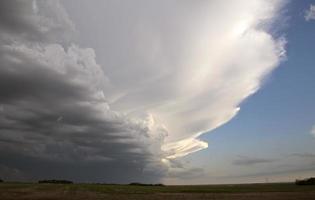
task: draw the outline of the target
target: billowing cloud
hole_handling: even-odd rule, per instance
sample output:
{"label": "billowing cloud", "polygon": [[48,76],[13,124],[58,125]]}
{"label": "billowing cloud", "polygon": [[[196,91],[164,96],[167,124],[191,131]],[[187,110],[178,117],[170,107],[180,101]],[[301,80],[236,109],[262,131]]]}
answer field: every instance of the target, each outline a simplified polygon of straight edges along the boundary
{"label": "billowing cloud", "polygon": [[308,10],[305,11],[305,16],[304,16],[306,21],[315,20],[315,5],[311,4]]}
{"label": "billowing cloud", "polygon": [[[153,181],[162,169],[155,168],[147,169],[148,165],[157,167],[153,163],[160,162],[162,155],[160,148],[165,132],[163,128],[155,125],[151,116],[141,120],[132,119],[120,113],[111,110],[104,96],[102,88],[106,88],[108,81],[101,68],[95,61],[95,54],[93,49],[84,49],[74,45],[64,48],[60,43],[34,42],[34,38],[25,41],[27,37],[20,37],[19,28],[23,28],[25,35],[36,33],[45,35],[41,31],[42,27],[37,27],[33,24],[17,17],[18,24],[14,20],[6,23],[7,31],[2,34],[6,37],[6,41],[1,45],[0,92],[0,126],[1,130],[0,139],[1,159],[2,169],[17,168],[16,171],[26,173],[29,178],[64,177],[82,181],[95,181],[126,182],[136,180]],[[19,2],[9,2],[10,6],[28,10],[31,2],[20,5]],[[56,27],[48,25],[46,31],[52,31]],[[13,30],[13,37],[8,37]],[[148,170],[150,177],[145,176]],[[37,15],[33,13],[35,22]],[[83,174],[79,171],[89,171]],[[49,20],[55,20],[54,16]],[[50,41],[49,37],[45,41]]]}
{"label": "billowing cloud", "polygon": [[[155,181],[164,175],[181,176],[186,173],[190,176],[198,176],[203,173],[202,169],[184,167],[172,160],[206,148],[209,144],[200,140],[199,136],[218,127],[227,122],[237,114],[241,102],[259,89],[264,79],[279,63],[284,53],[285,40],[274,38],[268,31],[283,1],[235,1],[227,3],[223,1],[149,1],[123,2],[118,1],[90,2],[83,1],[75,4],[86,8],[86,12],[81,11],[78,19],[74,11],[79,9],[69,1],[65,2],[69,14],[59,1],[15,1],[7,0],[1,2],[0,66],[0,164],[3,169],[13,169],[31,179],[46,178],[48,169],[51,176],[85,181],[126,182],[137,180],[146,182]],[[72,40],[75,29],[79,35],[77,39]],[[81,48],[87,44],[94,48]]]}
{"label": "billowing cloud", "polygon": [[[1,60],[3,66],[0,70],[0,92],[2,107],[0,115],[1,129],[1,135],[0,139],[2,156],[6,152],[14,153],[18,155],[31,156],[49,162],[62,162],[69,163],[79,161],[79,163],[98,163],[116,168],[127,165],[131,173],[135,170],[142,175],[147,163],[155,162],[158,157],[154,158],[152,152],[157,156],[163,137],[163,129],[152,125],[149,118],[139,122],[130,119],[123,115],[110,110],[98,85],[104,83],[98,80],[106,80],[102,75],[102,71],[94,61],[94,52],[90,49],[81,49],[72,45],[66,52],[60,45],[52,44],[47,46],[31,47],[16,45],[2,47]],[[100,175],[97,180],[120,181]]]}
{"label": "billowing cloud", "polygon": [[13,39],[20,40],[24,39],[24,42],[31,41],[36,42],[46,42],[55,40],[59,42],[64,42],[73,34],[74,30],[74,25],[68,16],[64,8],[60,4],[53,1],[40,1],[32,0],[22,1],[16,0],[8,1],[10,0],[5,0],[0,2],[0,18],[1,38],[2,42],[7,40],[11,41]]}

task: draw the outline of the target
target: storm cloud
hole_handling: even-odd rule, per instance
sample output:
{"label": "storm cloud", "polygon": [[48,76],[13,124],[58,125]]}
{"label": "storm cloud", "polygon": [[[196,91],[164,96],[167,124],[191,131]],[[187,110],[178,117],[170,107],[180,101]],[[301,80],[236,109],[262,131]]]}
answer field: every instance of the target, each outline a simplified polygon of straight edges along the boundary
{"label": "storm cloud", "polygon": [[209,144],[200,140],[199,136],[218,127],[232,119],[237,113],[241,102],[259,89],[263,80],[279,63],[283,57],[285,40],[281,38],[274,38],[268,31],[283,1],[240,1],[229,3],[222,1],[201,1],[197,3],[186,1],[137,1],[133,2],[107,1],[64,1],[65,7],[58,1],[19,1],[5,0],[0,2],[0,62],[0,175],[12,179],[21,179],[34,180],[44,178],[65,178],[77,181],[118,182],[140,181],[145,182],[156,182],[165,176],[180,177],[202,176],[203,172],[201,168],[187,168],[173,160],[206,148]]}
{"label": "storm cloud", "polygon": [[[9,10],[14,8],[13,12],[1,13],[8,16],[2,18],[1,26],[6,28],[7,32],[1,32],[7,39],[1,46],[0,91],[0,127],[1,131],[0,138],[0,157],[2,169],[1,175],[10,179],[15,177],[7,177],[8,169],[18,171],[24,174],[24,178],[32,179],[61,177],[79,181],[95,181],[126,182],[135,180],[148,181],[154,181],[162,169],[146,168],[149,164],[159,166],[159,157],[159,148],[164,136],[163,128],[153,126],[149,115],[147,120],[138,121],[130,119],[126,116],[110,110],[101,88],[106,84],[106,79],[100,66],[95,63],[95,52],[91,49],[83,49],[73,45],[66,48],[56,43],[34,43],[33,38],[25,42],[25,37],[17,37],[23,29],[23,35],[42,34],[42,38],[46,37],[39,27],[20,16],[11,19],[9,15],[28,13],[34,2],[23,3],[11,1],[3,1],[1,7],[6,6]],[[34,22],[43,17],[35,14],[30,17]],[[13,37],[8,37],[13,31]],[[19,13],[20,10],[25,12]]]}

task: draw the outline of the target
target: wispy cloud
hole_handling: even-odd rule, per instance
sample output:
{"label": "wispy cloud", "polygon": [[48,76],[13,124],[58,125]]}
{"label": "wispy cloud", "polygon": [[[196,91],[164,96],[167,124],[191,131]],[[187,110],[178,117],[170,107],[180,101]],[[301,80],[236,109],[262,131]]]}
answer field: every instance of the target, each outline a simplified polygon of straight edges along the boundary
{"label": "wispy cloud", "polygon": [[255,158],[244,156],[240,156],[232,162],[235,165],[246,166],[250,166],[254,165],[263,164],[271,163],[277,161],[276,159],[257,158]]}
{"label": "wispy cloud", "polygon": [[305,152],[307,153],[294,153],[289,156],[294,157],[296,158],[295,163],[295,165],[300,166],[298,167],[302,168],[306,167],[307,168],[315,166],[315,154],[313,153],[309,153]]}
{"label": "wispy cloud", "polygon": [[290,155],[293,156],[304,158],[310,158],[315,159],[315,154],[309,153],[294,153]]}
{"label": "wispy cloud", "polygon": [[305,16],[304,16],[306,21],[315,20],[315,5],[311,4],[309,8],[309,10],[308,8],[305,12]]}

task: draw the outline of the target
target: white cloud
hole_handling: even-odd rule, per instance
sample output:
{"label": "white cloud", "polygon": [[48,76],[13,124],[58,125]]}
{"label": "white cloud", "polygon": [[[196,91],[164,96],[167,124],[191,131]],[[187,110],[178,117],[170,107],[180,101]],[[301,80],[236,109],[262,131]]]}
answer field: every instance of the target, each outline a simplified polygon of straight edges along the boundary
{"label": "white cloud", "polygon": [[315,138],[315,125],[314,125],[311,130],[310,132],[312,136],[313,135]]}
{"label": "white cloud", "polygon": [[[111,88],[104,93],[113,109],[127,114],[132,117],[140,117],[145,113],[152,115],[168,132],[165,143],[161,148],[167,151],[168,158],[180,157],[207,147],[206,143],[197,139],[202,133],[213,130],[232,119],[238,113],[241,102],[260,88],[262,82],[278,65],[284,53],[285,39],[275,39],[267,30],[266,24],[272,23],[282,5],[282,1],[213,1],[192,2],[172,1],[157,1],[149,2],[140,0],[135,3],[124,3],[123,10],[119,2],[111,1],[99,6],[102,13],[95,18],[93,22],[82,24],[76,20],[77,28],[83,32],[93,30],[99,34],[101,38],[82,36],[82,40],[93,41],[98,48],[98,55],[102,55],[101,64],[111,84]],[[93,23],[104,25],[100,27],[91,26]],[[92,8],[93,12],[98,14],[98,8]],[[114,26],[112,23],[113,16],[117,21]]]}
{"label": "white cloud", "polygon": [[308,10],[305,11],[305,16],[304,16],[306,21],[315,20],[315,5],[311,4]]}

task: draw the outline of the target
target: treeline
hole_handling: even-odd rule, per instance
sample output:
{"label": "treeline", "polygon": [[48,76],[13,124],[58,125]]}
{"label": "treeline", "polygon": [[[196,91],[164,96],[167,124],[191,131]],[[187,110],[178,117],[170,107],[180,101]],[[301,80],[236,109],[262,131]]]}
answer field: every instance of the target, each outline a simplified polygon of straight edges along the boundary
{"label": "treeline", "polygon": [[[53,179],[49,180],[39,180],[38,183],[41,184],[73,184],[73,182],[68,180],[60,180]],[[149,184],[134,182],[131,183],[127,185],[136,186],[165,186],[165,185],[160,183],[156,184]],[[122,184],[106,183],[95,183],[93,184],[106,185],[124,185]]]}
{"label": "treeline", "polygon": [[309,178],[301,180],[296,180],[295,183],[297,185],[315,185],[315,178],[314,177],[310,177],[312,178]]}
{"label": "treeline", "polygon": [[129,184],[129,185],[138,186],[165,186],[165,185],[160,183],[156,184],[147,184],[134,182]]}
{"label": "treeline", "polygon": [[50,180],[39,180],[38,183],[43,184],[43,183],[56,184],[73,184],[73,182],[68,180],[57,180],[54,179]]}
{"label": "treeline", "polygon": [[[135,182],[131,182],[133,183],[125,184],[109,183],[91,183],[89,184],[106,185],[123,185],[140,186],[161,186],[159,187],[165,186],[165,185],[161,183],[154,184],[150,184]],[[60,179],[45,179],[43,180],[39,180],[38,183],[41,184],[73,184],[74,182],[72,181]],[[4,183],[4,180],[0,178],[0,183]]]}

